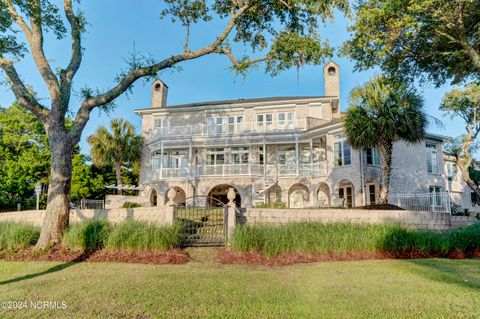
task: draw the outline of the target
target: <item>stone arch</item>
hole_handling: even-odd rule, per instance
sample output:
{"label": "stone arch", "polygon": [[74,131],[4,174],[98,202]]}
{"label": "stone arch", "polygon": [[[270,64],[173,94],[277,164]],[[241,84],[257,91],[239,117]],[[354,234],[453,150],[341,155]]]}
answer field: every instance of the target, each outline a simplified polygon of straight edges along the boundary
{"label": "stone arch", "polygon": [[327,71],[329,76],[334,76],[336,73],[336,68],[334,66],[330,66]]}
{"label": "stone arch", "polygon": [[[241,207],[241,202],[242,198],[239,191],[234,186],[227,184],[220,184],[211,188],[208,193],[208,197],[210,197],[215,199],[225,204],[227,204],[229,201],[227,197],[227,194],[229,190],[229,188],[234,188],[235,193],[236,197],[234,201],[235,202],[237,207]],[[214,204],[212,203],[207,203],[210,204]]]}
{"label": "stone arch", "polygon": [[344,202],[344,207],[351,208],[355,206],[355,192],[353,183],[349,180],[348,179],[344,179],[339,182],[337,186],[336,197],[339,199],[344,199],[345,203]]}
{"label": "stone arch", "polygon": [[322,182],[320,183],[319,183],[316,190],[317,198],[317,202],[316,206],[319,207],[330,207],[331,205],[331,201],[330,188],[326,183]]}
{"label": "stone arch", "polygon": [[[186,195],[185,191],[180,187],[176,186],[172,188],[174,188],[176,192],[176,194],[173,201],[178,205],[185,205]],[[164,203],[165,205],[168,201],[168,193],[169,189],[168,188],[164,195]]]}
{"label": "stone arch", "polygon": [[148,194],[148,200],[150,204],[150,206],[157,206],[158,204],[158,195],[156,189],[153,187],[151,187],[147,194]]}
{"label": "stone arch", "polygon": [[301,183],[296,183],[290,187],[288,194],[288,207],[291,208],[303,208],[307,206],[309,202],[310,194],[308,187]]}

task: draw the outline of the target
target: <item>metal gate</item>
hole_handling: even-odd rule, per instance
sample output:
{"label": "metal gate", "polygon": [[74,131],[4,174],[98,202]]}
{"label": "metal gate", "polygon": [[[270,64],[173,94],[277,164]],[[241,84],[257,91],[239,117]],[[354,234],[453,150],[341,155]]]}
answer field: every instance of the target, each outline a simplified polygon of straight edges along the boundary
{"label": "metal gate", "polygon": [[174,218],[176,222],[180,222],[183,227],[183,231],[182,246],[221,246],[225,245],[227,229],[226,223],[228,210],[227,205],[212,197],[204,196],[196,196],[185,199],[185,205],[177,206],[174,211]]}

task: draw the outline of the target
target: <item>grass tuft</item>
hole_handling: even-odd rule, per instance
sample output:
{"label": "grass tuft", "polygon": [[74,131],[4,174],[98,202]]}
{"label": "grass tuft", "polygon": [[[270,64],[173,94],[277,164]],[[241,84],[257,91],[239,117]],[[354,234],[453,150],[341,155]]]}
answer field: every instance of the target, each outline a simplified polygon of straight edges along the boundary
{"label": "grass tuft", "polygon": [[93,219],[85,222],[73,224],[71,225],[64,235],[63,239],[63,243],[68,247],[76,249],[91,249],[95,250],[100,249],[104,247],[108,238],[112,228],[110,224],[105,220]]}
{"label": "grass tuft", "polygon": [[408,230],[396,225],[382,225],[339,223],[328,224],[316,223],[294,223],[296,224],[240,226],[236,229],[232,237],[232,246],[234,250],[242,252],[253,251],[261,252],[272,259],[282,253],[312,253],[317,254],[359,252],[386,252],[395,253],[414,250],[427,254],[438,254],[445,255],[452,251],[472,252],[480,249],[480,224],[473,225],[468,227],[457,229],[442,233],[430,231]]}
{"label": "grass tuft", "polygon": [[6,249],[10,250],[23,249],[35,244],[37,242],[40,235],[40,229],[32,225],[24,223],[12,222],[0,222],[0,249]]}
{"label": "grass tuft", "polygon": [[166,251],[170,249],[179,247],[182,235],[182,228],[180,224],[169,227],[160,226],[150,223],[130,220],[122,223],[114,227],[107,241],[107,248],[137,249],[142,250],[153,250]]}

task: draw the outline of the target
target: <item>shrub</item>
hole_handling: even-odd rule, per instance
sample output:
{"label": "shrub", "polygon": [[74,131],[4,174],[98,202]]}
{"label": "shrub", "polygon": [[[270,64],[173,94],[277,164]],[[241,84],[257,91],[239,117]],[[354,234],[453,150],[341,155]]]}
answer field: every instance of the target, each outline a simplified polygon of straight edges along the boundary
{"label": "shrub", "polygon": [[131,202],[124,202],[123,206],[121,207],[124,208],[136,208],[141,207],[143,206],[139,203]]}
{"label": "shrub", "polygon": [[108,239],[107,246],[109,248],[137,249],[150,250],[156,250],[165,251],[179,246],[180,244],[182,233],[182,228],[180,224],[168,227],[159,226],[151,223],[129,220],[118,225],[113,229]]}
{"label": "shrub", "polygon": [[91,249],[95,250],[103,248],[105,245],[112,228],[108,221],[104,220],[93,219],[88,221],[71,225],[64,235],[63,242],[65,245],[71,248],[82,249]]}
{"label": "shrub", "polygon": [[468,227],[452,230],[442,233],[430,231],[408,230],[396,225],[381,225],[336,223],[332,224],[310,223],[299,223],[276,226],[270,225],[238,226],[232,237],[232,249],[243,252],[250,251],[262,252],[268,257],[275,257],[282,253],[296,252],[321,254],[330,253],[367,252],[383,252],[396,253],[415,250],[426,254],[439,255],[446,255],[451,252],[458,251],[469,253],[480,249],[480,223]]}
{"label": "shrub", "polygon": [[2,222],[0,225],[0,249],[16,250],[17,249],[24,249],[36,243],[40,235],[40,230],[39,228],[29,224],[14,222]]}
{"label": "shrub", "polygon": [[280,201],[275,201],[277,202],[268,203],[264,203],[258,204],[257,203],[256,208],[275,208],[280,209],[287,208],[287,207],[286,203]]}

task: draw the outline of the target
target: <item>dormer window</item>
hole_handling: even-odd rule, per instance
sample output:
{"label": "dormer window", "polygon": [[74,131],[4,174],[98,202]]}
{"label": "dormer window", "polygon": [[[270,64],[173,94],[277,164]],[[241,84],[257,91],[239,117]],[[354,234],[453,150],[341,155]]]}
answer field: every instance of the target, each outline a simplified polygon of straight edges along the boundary
{"label": "dormer window", "polygon": [[335,67],[331,66],[333,67],[329,67],[328,70],[328,75],[330,76],[334,76],[336,74],[336,70]]}

